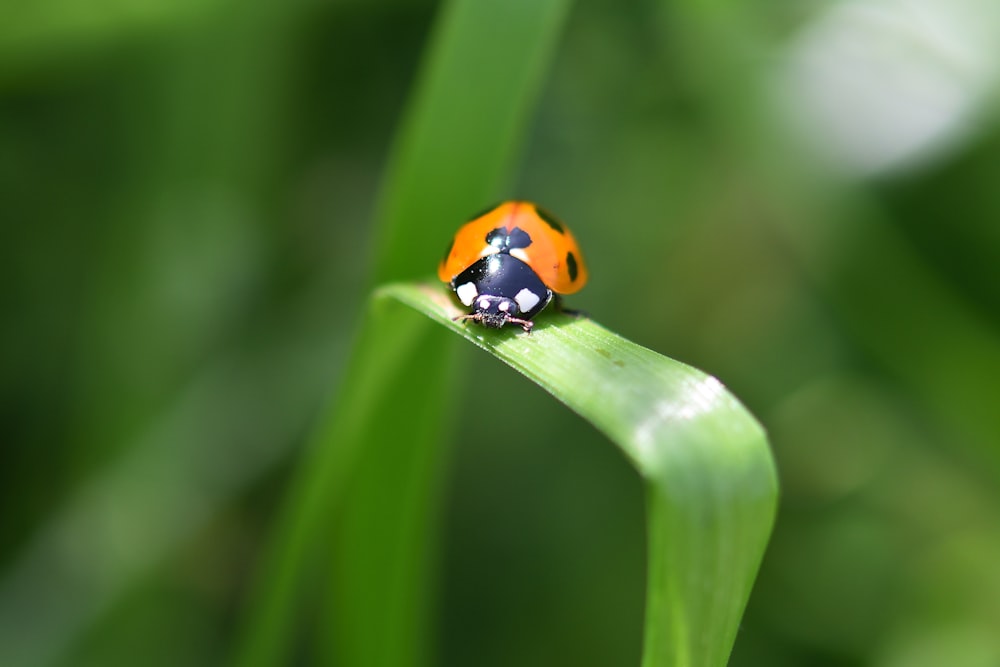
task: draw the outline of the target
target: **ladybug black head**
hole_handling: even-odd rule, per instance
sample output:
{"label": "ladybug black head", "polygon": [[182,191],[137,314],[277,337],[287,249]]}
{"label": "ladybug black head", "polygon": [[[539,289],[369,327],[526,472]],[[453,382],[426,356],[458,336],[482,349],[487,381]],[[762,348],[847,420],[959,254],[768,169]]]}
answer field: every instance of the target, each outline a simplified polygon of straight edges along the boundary
{"label": "ladybug black head", "polygon": [[487,295],[480,295],[475,302],[475,318],[488,327],[499,328],[512,319],[516,319],[520,313],[517,303],[512,299],[503,296]]}
{"label": "ladybug black head", "polygon": [[506,297],[490,295],[476,297],[474,313],[458,316],[454,320],[471,320],[479,322],[488,327],[499,329],[505,324],[511,323],[520,325],[526,333],[530,333],[534,322],[516,316],[519,312],[516,302]]}

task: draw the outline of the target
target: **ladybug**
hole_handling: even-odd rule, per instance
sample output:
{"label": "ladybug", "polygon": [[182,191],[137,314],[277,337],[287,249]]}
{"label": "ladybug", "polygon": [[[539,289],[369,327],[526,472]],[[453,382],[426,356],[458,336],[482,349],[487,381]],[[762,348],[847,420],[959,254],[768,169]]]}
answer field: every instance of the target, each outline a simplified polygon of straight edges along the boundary
{"label": "ladybug", "polygon": [[546,210],[530,202],[508,201],[490,209],[474,218],[459,229],[438,267],[438,278],[450,285],[463,305],[473,309],[471,313],[457,317],[456,320],[473,320],[492,328],[499,328],[508,323],[518,324],[529,334],[534,324],[531,319],[561,294],[575,293],[587,283],[588,273],[577,243],[566,226]]}

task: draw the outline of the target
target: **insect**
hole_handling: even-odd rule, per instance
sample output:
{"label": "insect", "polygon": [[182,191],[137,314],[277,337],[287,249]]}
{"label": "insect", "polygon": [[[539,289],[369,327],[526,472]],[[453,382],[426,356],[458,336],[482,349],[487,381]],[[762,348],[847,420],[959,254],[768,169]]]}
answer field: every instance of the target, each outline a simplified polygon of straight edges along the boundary
{"label": "insect", "polygon": [[588,273],[577,243],[567,227],[550,213],[530,202],[508,201],[492,208],[474,218],[459,229],[438,267],[438,277],[450,285],[463,305],[473,309],[471,313],[457,317],[456,320],[472,320],[493,328],[499,328],[508,323],[518,324],[529,334],[534,324],[532,319],[559,295],[575,293],[587,283]]}

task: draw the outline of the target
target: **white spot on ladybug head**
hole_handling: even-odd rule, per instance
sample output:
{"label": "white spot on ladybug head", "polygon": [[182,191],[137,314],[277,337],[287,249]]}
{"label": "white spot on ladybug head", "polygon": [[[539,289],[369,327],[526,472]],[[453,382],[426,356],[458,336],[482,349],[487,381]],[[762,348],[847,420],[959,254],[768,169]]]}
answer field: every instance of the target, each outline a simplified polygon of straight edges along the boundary
{"label": "white spot on ladybug head", "polygon": [[530,263],[527,253],[521,248],[514,248],[509,251],[510,255],[526,263]]}
{"label": "white spot on ladybug head", "polygon": [[508,312],[510,305],[511,305],[509,301],[503,300],[505,301],[501,301],[498,305],[498,310],[502,312]]}
{"label": "white spot on ladybug head", "polygon": [[487,310],[490,305],[490,301],[487,297],[482,297],[478,302],[478,308],[482,310]]}
{"label": "white spot on ladybug head", "polygon": [[541,297],[528,289],[529,288],[523,288],[518,292],[514,298],[514,299],[522,313],[526,313],[536,306],[541,301]]}
{"label": "white spot on ladybug head", "polygon": [[466,306],[470,306],[478,294],[477,288],[473,282],[468,282],[457,287],[455,291],[460,301]]}

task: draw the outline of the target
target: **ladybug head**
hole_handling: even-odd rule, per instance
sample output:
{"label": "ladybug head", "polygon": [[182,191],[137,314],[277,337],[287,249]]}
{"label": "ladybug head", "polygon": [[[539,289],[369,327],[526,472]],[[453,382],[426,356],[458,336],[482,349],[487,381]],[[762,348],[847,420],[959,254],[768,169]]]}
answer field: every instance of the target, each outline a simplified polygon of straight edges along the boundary
{"label": "ladybug head", "polygon": [[476,298],[474,318],[490,328],[500,328],[509,321],[518,319],[520,312],[518,305],[514,300],[506,297],[493,295],[481,295]]}

